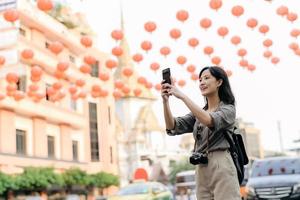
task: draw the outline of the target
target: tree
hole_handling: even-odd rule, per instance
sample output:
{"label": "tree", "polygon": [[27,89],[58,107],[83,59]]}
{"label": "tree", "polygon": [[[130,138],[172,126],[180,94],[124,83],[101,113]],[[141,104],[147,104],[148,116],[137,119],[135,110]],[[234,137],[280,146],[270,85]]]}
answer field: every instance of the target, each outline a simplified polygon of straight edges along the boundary
{"label": "tree", "polygon": [[14,178],[11,176],[5,174],[1,172],[0,173],[0,196],[7,192],[8,190],[12,190],[17,189],[17,187],[14,181]]}
{"label": "tree", "polygon": [[169,180],[172,184],[175,184],[176,178],[176,174],[183,171],[190,170],[194,170],[195,168],[195,166],[190,164],[191,163],[189,163],[187,158],[184,159],[178,162],[171,163],[170,166]]}
{"label": "tree", "polygon": [[65,171],[62,176],[65,184],[66,186],[70,187],[74,185],[78,185],[83,186],[88,185],[90,181],[90,177],[88,176],[86,172],[78,168],[72,168]]}

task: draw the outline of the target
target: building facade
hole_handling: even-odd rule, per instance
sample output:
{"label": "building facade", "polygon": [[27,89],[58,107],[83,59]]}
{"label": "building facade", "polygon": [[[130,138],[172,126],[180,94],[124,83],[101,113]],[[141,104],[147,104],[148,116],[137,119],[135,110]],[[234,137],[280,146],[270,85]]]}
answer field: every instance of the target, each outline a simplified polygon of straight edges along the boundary
{"label": "building facade", "polygon": [[[37,8],[35,4],[25,0],[19,0],[9,6],[17,8],[20,19],[13,23],[8,22],[3,19],[3,13],[7,8],[2,4],[0,20],[0,56],[5,57],[5,64],[0,67],[0,94],[6,97],[0,100],[0,171],[7,173],[21,173],[24,167],[31,166],[51,166],[61,172],[71,167],[77,167],[90,173],[102,171],[118,174],[118,168],[117,149],[115,137],[115,102],[112,93],[114,85],[111,71],[103,67],[98,63],[104,63],[110,56],[93,47],[87,48],[81,44],[82,32],[75,30],[71,30],[51,16]],[[96,60],[90,66],[91,72],[83,73],[80,68],[84,63],[84,56],[92,56]],[[63,46],[63,50],[58,54],[53,53],[48,46],[57,41]],[[68,68],[61,77],[57,75],[57,65],[63,62],[68,64]],[[91,91],[96,85],[107,91],[101,96],[92,96]],[[39,68],[42,72],[42,79],[34,80],[32,68]],[[7,81],[7,75],[10,73],[18,76],[18,80],[15,85]],[[107,73],[110,78],[104,81],[98,79],[99,72]],[[24,50],[29,50],[35,54],[29,58],[23,55]],[[8,88],[16,86],[16,90]]]}

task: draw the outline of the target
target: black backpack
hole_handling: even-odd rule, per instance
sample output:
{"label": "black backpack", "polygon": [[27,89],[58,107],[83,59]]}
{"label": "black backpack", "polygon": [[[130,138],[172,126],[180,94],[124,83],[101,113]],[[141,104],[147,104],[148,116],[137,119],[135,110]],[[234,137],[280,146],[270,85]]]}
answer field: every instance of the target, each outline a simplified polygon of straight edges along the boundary
{"label": "black backpack", "polygon": [[243,181],[244,177],[244,165],[246,165],[250,162],[249,161],[246,151],[242,136],[239,132],[239,129],[236,127],[234,127],[233,131],[231,130],[226,130],[225,133],[225,137],[228,142],[229,142],[230,146],[229,150],[234,163],[236,168],[239,182],[240,186]]}

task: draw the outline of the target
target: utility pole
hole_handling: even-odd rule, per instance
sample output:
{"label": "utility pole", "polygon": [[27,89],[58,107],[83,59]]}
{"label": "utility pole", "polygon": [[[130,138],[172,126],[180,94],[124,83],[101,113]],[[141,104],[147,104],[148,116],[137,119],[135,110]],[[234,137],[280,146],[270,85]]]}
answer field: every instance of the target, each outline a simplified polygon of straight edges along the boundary
{"label": "utility pole", "polygon": [[279,137],[280,147],[281,153],[284,153],[284,150],[282,137],[281,124],[280,120],[278,120],[277,122]]}

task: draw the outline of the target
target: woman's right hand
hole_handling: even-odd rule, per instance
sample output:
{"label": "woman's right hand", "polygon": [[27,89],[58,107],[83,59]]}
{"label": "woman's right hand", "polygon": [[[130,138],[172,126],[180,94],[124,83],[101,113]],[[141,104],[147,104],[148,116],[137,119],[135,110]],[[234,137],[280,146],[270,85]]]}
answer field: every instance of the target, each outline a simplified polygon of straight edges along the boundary
{"label": "woman's right hand", "polygon": [[170,99],[169,98],[170,95],[168,94],[170,89],[167,83],[163,83],[165,82],[163,80],[161,83],[162,88],[161,86],[161,95],[164,102],[166,102]]}

